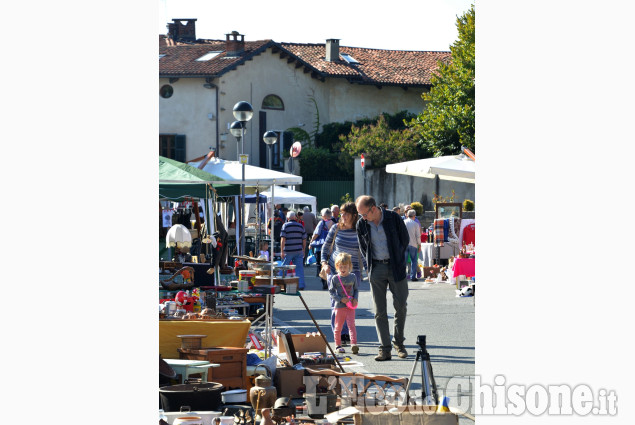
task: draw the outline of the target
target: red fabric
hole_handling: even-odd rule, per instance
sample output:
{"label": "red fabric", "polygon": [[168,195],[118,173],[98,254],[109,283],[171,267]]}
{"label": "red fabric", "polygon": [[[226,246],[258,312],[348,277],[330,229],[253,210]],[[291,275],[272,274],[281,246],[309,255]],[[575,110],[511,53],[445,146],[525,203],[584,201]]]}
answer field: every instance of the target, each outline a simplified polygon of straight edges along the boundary
{"label": "red fabric", "polygon": [[460,275],[464,275],[469,278],[475,276],[475,258],[455,258],[453,266],[453,275],[455,279]]}
{"label": "red fabric", "polygon": [[475,245],[475,223],[473,223],[466,226],[463,231],[463,242],[465,245],[469,245],[471,243]]}

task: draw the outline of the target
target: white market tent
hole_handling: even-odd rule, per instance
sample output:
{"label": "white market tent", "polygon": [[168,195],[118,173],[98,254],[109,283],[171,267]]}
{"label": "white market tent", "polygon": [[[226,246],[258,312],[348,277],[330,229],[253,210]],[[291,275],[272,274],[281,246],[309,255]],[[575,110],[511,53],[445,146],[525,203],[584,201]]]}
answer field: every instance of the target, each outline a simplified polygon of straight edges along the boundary
{"label": "white market tent", "polygon": [[[203,157],[188,162],[189,165],[201,169],[206,172],[223,179],[223,183],[234,184],[244,184],[251,187],[259,186],[263,189],[267,186],[271,186],[274,182],[279,185],[298,185],[302,183],[302,177],[297,175],[290,174],[246,164],[245,167],[245,181],[242,180],[242,164],[237,161],[230,161],[212,157],[207,162],[207,157]],[[278,194],[276,189],[275,194],[277,199]]]}
{"label": "white market tent", "polygon": [[[274,202],[277,204],[309,204],[311,207],[311,212],[317,215],[316,210],[316,198],[317,197],[276,185],[274,191]],[[267,190],[260,193],[266,196],[269,203],[271,200],[271,189]]]}
{"label": "white market tent", "polygon": [[449,180],[468,183],[475,183],[475,161],[463,154],[458,155],[454,155],[422,159],[391,164],[386,165],[386,172],[400,174],[429,178],[434,178],[437,176],[443,180]]}

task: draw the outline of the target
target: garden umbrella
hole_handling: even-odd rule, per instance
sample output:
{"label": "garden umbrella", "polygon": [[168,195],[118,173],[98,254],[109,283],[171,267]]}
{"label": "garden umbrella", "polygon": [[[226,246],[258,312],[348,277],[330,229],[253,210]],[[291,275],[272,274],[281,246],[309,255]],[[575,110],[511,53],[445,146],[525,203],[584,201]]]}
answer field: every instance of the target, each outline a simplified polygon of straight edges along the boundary
{"label": "garden umbrella", "polygon": [[459,155],[454,155],[408,161],[399,163],[389,164],[386,167],[386,172],[428,178],[434,178],[437,176],[443,180],[449,180],[470,183],[475,183],[475,162],[463,153]]}

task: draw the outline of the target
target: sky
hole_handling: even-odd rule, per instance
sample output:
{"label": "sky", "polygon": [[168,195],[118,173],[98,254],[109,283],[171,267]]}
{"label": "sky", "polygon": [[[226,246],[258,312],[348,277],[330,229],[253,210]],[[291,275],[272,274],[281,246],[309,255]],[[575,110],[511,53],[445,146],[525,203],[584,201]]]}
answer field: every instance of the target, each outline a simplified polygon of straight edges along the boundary
{"label": "sky", "polygon": [[396,7],[376,7],[374,3],[366,1],[340,1],[327,0],[316,2],[293,0],[283,0],[272,2],[245,0],[242,14],[238,12],[236,2],[192,0],[158,0],[159,9],[157,27],[158,34],[166,34],[166,24],[174,19],[195,18],[197,38],[216,39],[225,39],[225,34],[235,30],[244,35],[246,40],[272,39],[278,42],[322,43],[331,38],[339,39],[342,46],[400,50],[448,51],[451,44],[457,39],[456,18],[468,10],[474,0],[407,0],[395,2]]}

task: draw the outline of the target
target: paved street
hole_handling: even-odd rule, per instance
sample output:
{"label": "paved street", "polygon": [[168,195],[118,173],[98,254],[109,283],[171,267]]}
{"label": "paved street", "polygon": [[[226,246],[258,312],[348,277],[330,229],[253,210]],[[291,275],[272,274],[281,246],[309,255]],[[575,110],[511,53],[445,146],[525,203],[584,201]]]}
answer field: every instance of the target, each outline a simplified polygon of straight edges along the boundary
{"label": "paved street", "polygon": [[[368,281],[362,283],[356,318],[359,351],[359,355],[351,355],[349,346],[346,354],[364,365],[359,367],[346,367],[347,370],[373,374],[383,374],[395,377],[409,377],[411,373],[419,347],[416,343],[418,335],[426,335],[434,376],[440,393],[450,397],[450,406],[466,408],[469,402],[468,378],[455,378],[449,383],[451,377],[474,376],[475,346],[475,330],[474,321],[475,297],[457,298],[454,285],[445,283],[437,284],[426,284],[422,282],[409,282],[408,314],[405,328],[406,338],[405,344],[409,354],[408,359],[399,359],[393,349],[392,361],[376,362],[373,357],[377,354],[377,337],[374,324],[374,316]],[[316,328],[298,296],[276,296],[274,308],[274,326],[281,329],[288,329],[293,333],[314,332]],[[332,347],[333,337],[330,325],[330,304],[328,291],[323,291],[320,279],[315,277],[316,267],[305,268],[306,289],[302,292],[302,296]],[[420,390],[422,381],[420,364],[417,364],[410,390]],[[390,293],[388,297],[390,327],[392,332],[393,310]],[[466,384],[460,397],[457,391],[457,382]],[[460,417],[460,424],[474,423],[469,419]]]}

